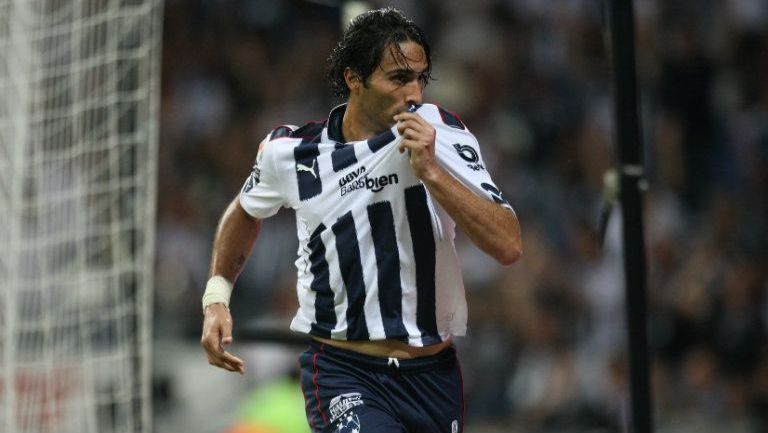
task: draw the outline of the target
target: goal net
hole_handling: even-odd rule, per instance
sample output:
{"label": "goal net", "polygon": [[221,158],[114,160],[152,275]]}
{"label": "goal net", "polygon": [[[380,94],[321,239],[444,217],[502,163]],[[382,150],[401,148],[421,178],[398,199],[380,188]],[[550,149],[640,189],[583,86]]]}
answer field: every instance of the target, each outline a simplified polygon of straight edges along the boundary
{"label": "goal net", "polygon": [[159,57],[162,0],[0,0],[0,433],[97,433],[150,431],[150,394],[151,300],[159,90]]}

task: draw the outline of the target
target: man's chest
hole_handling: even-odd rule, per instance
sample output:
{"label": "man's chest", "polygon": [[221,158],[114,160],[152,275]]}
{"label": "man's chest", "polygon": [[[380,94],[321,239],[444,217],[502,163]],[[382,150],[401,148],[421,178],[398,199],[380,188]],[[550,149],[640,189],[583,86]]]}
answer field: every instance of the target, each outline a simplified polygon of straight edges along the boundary
{"label": "man's chest", "polygon": [[394,202],[402,201],[403,190],[420,183],[411,171],[407,153],[401,154],[397,149],[397,140],[372,145],[368,142],[360,142],[344,145],[329,143],[310,143],[297,145],[292,152],[284,154],[278,169],[287,203],[304,219],[316,223],[339,217],[352,209],[362,209],[374,203],[389,201]]}

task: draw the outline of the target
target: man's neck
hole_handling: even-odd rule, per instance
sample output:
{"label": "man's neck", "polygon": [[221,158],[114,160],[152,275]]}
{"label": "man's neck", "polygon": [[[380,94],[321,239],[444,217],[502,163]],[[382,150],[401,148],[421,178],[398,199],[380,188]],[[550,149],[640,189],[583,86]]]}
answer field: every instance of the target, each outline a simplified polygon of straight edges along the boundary
{"label": "man's neck", "polygon": [[349,142],[366,140],[384,131],[381,127],[375,125],[356,104],[350,101],[347,105],[342,122],[342,133],[345,141]]}

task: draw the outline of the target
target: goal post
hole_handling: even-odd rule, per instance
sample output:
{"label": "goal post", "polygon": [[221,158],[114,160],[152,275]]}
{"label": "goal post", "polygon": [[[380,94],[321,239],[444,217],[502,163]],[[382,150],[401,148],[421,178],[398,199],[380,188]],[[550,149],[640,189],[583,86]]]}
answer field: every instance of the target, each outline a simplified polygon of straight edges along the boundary
{"label": "goal post", "polygon": [[142,433],[151,431],[151,311],[157,166],[162,0],[0,0],[0,431],[19,433]]}

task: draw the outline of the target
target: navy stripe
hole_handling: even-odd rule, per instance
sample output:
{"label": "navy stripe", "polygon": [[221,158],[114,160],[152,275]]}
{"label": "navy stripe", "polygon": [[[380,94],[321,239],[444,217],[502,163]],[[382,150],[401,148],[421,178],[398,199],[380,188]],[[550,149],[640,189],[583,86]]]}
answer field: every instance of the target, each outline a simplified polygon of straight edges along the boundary
{"label": "navy stripe", "polygon": [[355,146],[351,145],[340,147],[332,151],[331,155],[334,172],[340,171],[356,163],[357,159],[355,153],[354,147]]}
{"label": "navy stripe", "polygon": [[437,330],[436,320],[435,281],[436,248],[431,220],[431,215],[427,202],[426,190],[422,184],[405,189],[406,208],[413,246],[416,274],[417,298],[417,315],[416,319],[417,325],[422,334],[422,341],[425,345],[432,344],[440,341]]}
{"label": "navy stripe", "polygon": [[458,116],[438,106],[439,113],[444,123],[450,126],[461,130],[465,130],[466,128],[462,121],[460,120]]}
{"label": "navy stripe", "polygon": [[400,267],[399,252],[395,232],[394,219],[391,204],[387,201],[372,204],[367,208],[377,263],[378,274],[378,295],[385,334],[387,338],[402,339],[408,336],[402,317],[402,290],[400,276]]}
{"label": "navy stripe", "polygon": [[337,322],[334,306],[335,306],[334,295],[329,283],[329,269],[327,261],[325,257],[326,253],[326,249],[321,238],[321,234],[326,228],[322,223],[313,233],[310,237],[308,244],[310,251],[309,258],[311,263],[310,270],[314,278],[309,286],[316,294],[314,306],[315,308],[315,323],[312,324],[310,334],[319,336],[329,338]]}
{"label": "navy stripe", "polygon": [[367,141],[369,147],[372,152],[376,152],[377,151],[395,139],[395,137],[392,131],[389,130],[376,136],[372,138]]}
{"label": "navy stripe", "polygon": [[318,162],[317,158],[319,154],[318,143],[316,139],[311,138],[301,141],[303,142],[294,148],[295,168],[297,177],[300,201],[303,201],[319,195],[322,191],[322,183],[320,178]]}
{"label": "navy stripe", "polygon": [[275,128],[270,135],[269,141],[270,139],[270,141],[278,138],[289,137],[292,132],[293,132],[291,128],[287,126],[280,126],[276,128]]}
{"label": "navy stripe", "polygon": [[348,212],[337,220],[331,228],[336,236],[336,248],[338,253],[340,270],[346,290],[348,303],[346,312],[347,324],[347,340],[368,340],[369,336],[364,313],[365,291],[360,253],[352,212]]}
{"label": "navy stripe", "polygon": [[318,142],[322,131],[325,126],[326,122],[324,121],[316,122],[318,121],[313,121],[306,124],[293,131],[290,135],[292,138],[296,138],[311,139],[317,137]]}

